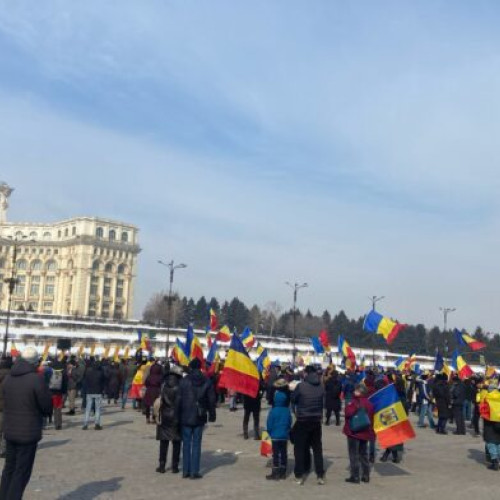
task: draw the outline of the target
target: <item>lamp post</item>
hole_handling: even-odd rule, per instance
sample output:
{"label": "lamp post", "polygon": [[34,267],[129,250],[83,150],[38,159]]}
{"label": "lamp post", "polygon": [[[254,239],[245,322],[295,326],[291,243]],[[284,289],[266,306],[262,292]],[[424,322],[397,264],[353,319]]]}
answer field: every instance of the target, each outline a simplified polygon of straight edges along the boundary
{"label": "lamp post", "polygon": [[8,293],[9,291],[6,325],[3,342],[3,346],[2,355],[4,358],[6,356],[7,346],[9,331],[11,312],[12,302],[12,297],[16,286],[18,282],[16,265],[17,261],[17,254],[19,245],[18,243],[19,241],[17,237],[13,238],[9,237],[12,241],[13,248],[11,264],[11,277],[4,280],[8,285]]}
{"label": "lamp post", "polygon": [[293,366],[295,367],[296,355],[296,307],[298,290],[302,288],[308,287],[307,283],[300,284],[296,282],[293,284],[288,281],[284,283],[293,290],[293,347],[292,358],[293,362]]}
{"label": "lamp post", "polygon": [[158,263],[168,268],[169,268],[169,284],[168,307],[167,329],[166,346],[166,351],[165,358],[168,359],[168,355],[170,348],[170,334],[172,311],[172,290],[174,278],[174,273],[176,269],[180,269],[188,267],[183,263],[175,265],[173,260],[167,264],[160,260],[158,260]]}
{"label": "lamp post", "polygon": [[438,308],[443,312],[443,321],[444,327],[443,331],[444,353],[446,357],[448,354],[448,343],[446,339],[447,322],[448,314],[453,312],[456,311],[456,308],[442,307]]}
{"label": "lamp post", "polygon": [[[372,310],[375,311],[376,309],[376,305],[377,303],[385,298],[385,296],[377,296],[373,295],[375,296],[370,297],[370,299],[372,303]],[[376,365],[375,362],[375,334],[372,334],[372,365],[374,369]]]}

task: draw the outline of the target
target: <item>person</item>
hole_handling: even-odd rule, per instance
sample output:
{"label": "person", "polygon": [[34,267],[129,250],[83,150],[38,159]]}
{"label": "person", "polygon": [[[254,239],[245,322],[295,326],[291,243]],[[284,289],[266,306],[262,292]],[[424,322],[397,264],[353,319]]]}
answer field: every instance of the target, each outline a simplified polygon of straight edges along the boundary
{"label": "person", "polygon": [[272,450],[273,464],[271,474],[266,476],[266,479],[273,480],[286,479],[287,471],[287,445],[290,434],[292,422],[292,415],[289,406],[288,384],[282,379],[285,385],[279,385],[275,384],[274,399],[273,407],[268,414],[267,423],[267,431],[272,441]]}
{"label": "person", "polygon": [[150,369],[149,374],[145,380],[145,385],[146,389],[145,394],[143,401],[145,409],[146,420],[148,424],[154,423],[151,418],[151,409],[155,401],[160,395],[163,378],[163,369],[161,365],[155,362]]}
{"label": "person", "polygon": [[453,434],[458,435],[465,435],[466,433],[464,417],[464,405],[466,394],[466,392],[464,384],[461,380],[458,375],[454,375],[450,392],[452,412],[453,418],[456,424],[456,429]]}
{"label": "person", "polygon": [[65,358],[61,359],[55,359],[50,366],[51,371],[49,383],[49,389],[52,395],[53,415],[55,430],[62,430],[62,411],[64,398],[67,392],[68,384],[68,378]]}
{"label": "person", "polygon": [[77,392],[80,385],[82,381],[84,371],[80,369],[79,364],[73,356],[67,366],[67,390],[69,406],[69,411],[65,414],[70,415],[75,415],[76,399]]}
{"label": "person", "polygon": [[464,402],[464,421],[471,423],[473,416],[473,408],[475,400],[476,393],[475,388],[475,381],[471,378],[467,378],[464,382],[465,395]]}
{"label": "person", "polygon": [[489,457],[490,464],[488,468],[495,471],[500,470],[500,393],[497,382],[490,383],[484,393],[480,407],[480,413],[483,420],[483,439],[485,443],[487,453]]}
{"label": "person", "polygon": [[248,429],[250,417],[251,414],[253,418],[254,430],[254,440],[261,440],[260,427],[260,418],[262,391],[262,382],[256,396],[252,397],[248,395],[243,395],[243,406],[244,410],[243,423],[243,436],[245,440],[249,439],[249,434]]}
{"label": "person", "polygon": [[436,433],[441,434],[447,434],[446,425],[450,415],[450,393],[448,383],[447,384],[448,378],[446,374],[439,374],[435,376],[435,381],[433,385],[433,393],[438,413],[438,423],[436,429]]}
{"label": "person", "polygon": [[12,358],[5,356],[0,361],[0,458],[5,458],[6,446],[3,430],[3,410],[4,404],[3,397],[3,393],[2,389],[3,383],[12,366]]}
{"label": "person", "polygon": [[115,405],[119,402],[118,401],[121,383],[121,376],[118,363],[114,362],[110,363],[107,373],[106,388],[106,393],[108,400],[108,405],[111,404],[112,399]]}
{"label": "person", "polygon": [[431,396],[428,383],[428,375],[424,373],[421,377],[416,380],[417,386],[417,395],[420,405],[419,412],[418,427],[422,428],[426,427],[425,418],[427,417],[431,429],[435,429],[435,423],[433,418],[431,400]]}
{"label": "person", "polygon": [[[123,359],[120,368],[121,375],[121,379],[123,383],[122,388],[122,400],[121,407],[124,411],[126,405],[131,387],[137,370],[137,366],[130,361]],[[133,399],[133,407],[135,410],[137,400]]]}
{"label": "person", "polygon": [[172,473],[178,473],[181,447],[181,440],[179,422],[177,419],[176,410],[178,402],[179,392],[179,384],[183,374],[182,368],[175,365],[171,365],[161,392],[159,415],[157,422],[157,430],[156,439],[160,441],[159,460],[159,465],[155,472],[165,473],[169,443],[172,443]]}
{"label": "person", "polygon": [[201,361],[195,357],[189,364],[190,373],[179,383],[179,398],[177,404],[177,416],[181,426],[183,458],[183,478],[201,479],[200,467],[202,436],[204,427],[207,421],[207,413],[209,422],[215,422],[216,418],[215,395],[214,389],[210,382],[201,371]]}
{"label": "person", "polygon": [[[372,404],[368,399],[368,391],[364,384],[358,384],[355,388],[352,399],[345,409],[345,422],[343,432],[347,437],[350,466],[350,477],[346,479],[346,482],[360,484],[360,468],[361,470],[361,481],[368,483],[370,479],[370,464],[368,458],[368,443],[376,438],[373,428],[374,409]],[[358,427],[354,428],[354,420],[355,416],[360,416],[362,411],[365,420],[360,423]]]}
{"label": "person", "polygon": [[145,392],[144,382],[145,380],[144,373],[147,368],[146,361],[140,361],[138,365],[137,369],[134,375],[130,392],[129,397],[134,401],[133,405],[134,409],[141,411],[142,409],[142,402],[143,396]]}
{"label": "person", "polygon": [[7,500],[20,500],[30,479],[38,444],[42,437],[43,417],[52,414],[52,399],[50,391],[44,381],[37,373],[38,355],[36,349],[28,346],[22,353],[20,358],[16,360],[9,373],[5,378],[2,388],[4,403],[4,433],[6,441],[6,457],[0,485],[0,498]]}
{"label": "person", "polygon": [[104,389],[105,377],[101,365],[96,361],[94,357],[91,357],[84,376],[84,381],[86,388],[86,404],[84,420],[82,429],[87,430],[90,417],[90,413],[94,404],[94,412],[95,430],[102,430],[101,421],[100,422],[101,414],[102,394]]}
{"label": "person", "polygon": [[329,427],[332,413],[335,415],[335,425],[339,427],[340,423],[341,399],[342,385],[339,379],[338,373],[333,365],[329,365],[325,373],[323,380],[325,395],[325,407],[326,411],[325,420],[325,425]]}
{"label": "person", "polygon": [[319,376],[314,366],[308,365],[305,369],[305,376],[303,381],[298,383],[291,396],[292,405],[297,419],[294,428],[294,445],[295,467],[294,471],[296,482],[300,485],[304,485],[310,448],[312,448],[316,475],[318,484],[324,485],[324,471],[322,441],[322,429],[321,425],[323,412],[324,390]]}

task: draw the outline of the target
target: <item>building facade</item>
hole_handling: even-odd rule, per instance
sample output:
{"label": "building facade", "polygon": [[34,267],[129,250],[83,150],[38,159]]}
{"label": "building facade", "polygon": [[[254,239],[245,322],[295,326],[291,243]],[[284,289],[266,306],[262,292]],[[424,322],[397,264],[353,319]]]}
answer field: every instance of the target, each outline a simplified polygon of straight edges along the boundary
{"label": "building facade", "polygon": [[5,204],[0,222],[0,309],[5,311],[8,307],[9,295],[9,283],[4,280],[15,279],[11,301],[12,310],[75,316],[92,316],[104,318],[127,319],[132,316],[134,285],[137,267],[137,257],[140,250],[137,239],[139,230],[135,226],[111,220],[94,217],[78,217],[51,224],[19,223],[7,222],[6,211],[6,196],[0,202]]}

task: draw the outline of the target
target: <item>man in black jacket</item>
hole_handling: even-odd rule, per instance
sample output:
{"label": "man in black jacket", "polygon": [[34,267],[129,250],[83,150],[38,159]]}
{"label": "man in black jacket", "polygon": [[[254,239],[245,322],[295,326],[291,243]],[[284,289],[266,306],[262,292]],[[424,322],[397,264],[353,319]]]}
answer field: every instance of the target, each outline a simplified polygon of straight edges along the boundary
{"label": "man in black jacket", "polygon": [[314,459],[315,471],[317,476],[318,484],[324,484],[324,473],[322,443],[322,430],[321,425],[323,410],[324,390],[319,376],[316,370],[313,366],[307,366],[305,370],[305,377],[303,381],[297,385],[291,397],[292,406],[294,410],[297,420],[293,430],[295,465],[295,477],[298,484],[304,484],[304,476],[308,471],[307,463],[309,462],[309,450],[312,448]]}
{"label": "man in black jacket", "polygon": [[100,423],[101,411],[102,395],[104,387],[105,377],[102,367],[92,356],[86,369],[84,377],[84,382],[86,389],[86,404],[83,430],[87,430],[91,411],[94,405],[95,417],[95,430],[102,430]]}
{"label": "man in black jacket", "polygon": [[191,371],[179,384],[179,397],[177,401],[177,413],[182,432],[183,452],[183,478],[201,479],[200,468],[202,433],[207,420],[214,423],[216,419],[216,411],[215,407],[216,401],[215,391],[210,380],[205,377],[201,371],[201,362],[195,358],[188,364]]}
{"label": "man in black jacket", "polygon": [[29,481],[31,475],[38,443],[42,436],[43,416],[49,416],[52,412],[51,395],[42,377],[36,373],[36,366],[38,362],[38,354],[34,348],[27,348],[13,366],[3,383],[4,408],[4,431],[6,442],[6,458],[0,486],[0,498],[7,500],[20,500]]}
{"label": "man in black jacket", "polygon": [[460,379],[456,374],[452,380],[452,386],[450,392],[451,396],[451,400],[452,412],[454,420],[456,424],[456,431],[454,431],[454,435],[465,435],[466,433],[464,417],[465,387],[464,383]]}

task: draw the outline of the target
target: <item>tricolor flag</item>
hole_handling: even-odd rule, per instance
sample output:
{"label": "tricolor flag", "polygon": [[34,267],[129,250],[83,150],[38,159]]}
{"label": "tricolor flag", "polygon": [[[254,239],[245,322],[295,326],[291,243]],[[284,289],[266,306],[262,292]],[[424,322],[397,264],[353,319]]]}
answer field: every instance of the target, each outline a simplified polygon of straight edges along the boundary
{"label": "tricolor flag", "polygon": [[242,341],[244,346],[248,349],[252,348],[255,342],[255,338],[252,332],[249,327],[246,327],[242,333],[240,337]]}
{"label": "tricolor flag", "polygon": [[220,358],[218,350],[218,345],[216,340],[212,345],[207,355],[206,362],[207,372],[210,374],[219,372],[220,362]]}
{"label": "tricolor flag", "polygon": [[369,401],[374,405],[374,430],[381,448],[385,449],[403,443],[408,440],[415,438],[415,434],[402,403],[395,388],[394,384],[390,384],[369,397]]}
{"label": "tricolor flag", "polygon": [[465,379],[473,376],[474,374],[473,370],[469,366],[465,361],[463,357],[459,354],[456,349],[452,358],[452,365],[455,371],[457,372],[460,379]]}
{"label": "tricolor flag", "polygon": [[256,350],[258,356],[259,356],[263,353],[265,349],[262,345],[263,344],[257,343]]}
{"label": "tricolor flag", "polygon": [[257,359],[257,367],[258,369],[261,374],[265,372],[269,367],[271,365],[271,361],[269,357],[267,349],[264,349]]}
{"label": "tricolor flag", "polygon": [[351,362],[355,364],[356,362],[356,357],[352,349],[348,343],[341,334],[340,336],[339,334],[338,343],[338,351],[345,357],[352,361]]}
{"label": "tricolor flag", "polygon": [[230,342],[231,340],[231,333],[229,327],[225,324],[219,331],[216,336],[215,340],[222,342]]}
{"label": "tricolor flag", "polygon": [[445,362],[444,364],[444,360],[442,356],[438,351],[436,354],[434,369],[434,371],[439,372],[441,372],[443,369]]}
{"label": "tricolor flag", "polygon": [[11,357],[14,358],[18,357],[20,354],[20,353],[16,346],[14,341],[11,342],[10,354],[11,352]]}
{"label": "tricolor flag", "polygon": [[319,335],[318,337],[321,344],[326,352],[330,352],[330,346],[328,334],[326,330],[322,330]]}
{"label": "tricolor flag", "polygon": [[207,327],[205,335],[207,347],[210,351],[210,347],[211,348],[213,343],[210,331]]}
{"label": "tricolor flag", "polygon": [[406,357],[404,356],[402,356],[398,358],[394,363],[395,366],[398,371],[403,371],[405,370],[406,362]]}
{"label": "tricolor flag", "polygon": [[218,322],[216,314],[214,309],[212,308],[210,308],[209,313],[209,327],[211,331],[215,331],[217,330]]}
{"label": "tricolor flag", "polygon": [[466,346],[470,347],[473,351],[477,351],[486,347],[486,344],[475,339],[466,334],[461,332],[457,329],[455,329],[454,332],[457,343],[460,346]]}
{"label": "tricolor flag", "polygon": [[189,360],[185,352],[185,347],[183,343],[177,338],[171,354],[172,357],[179,365],[184,366],[188,366],[189,362]]}
{"label": "tricolor flag", "polygon": [[139,330],[140,336],[140,348],[144,351],[152,352],[151,342],[147,334],[141,333]]}
{"label": "tricolor flag", "polygon": [[311,343],[316,354],[322,354],[325,352],[324,347],[318,337],[312,337],[311,339]]}
{"label": "tricolor flag", "polygon": [[199,359],[203,367],[204,365],[204,356],[203,349],[199,340],[197,336],[194,336],[191,343],[191,349],[189,358],[190,360],[195,359]]}
{"label": "tricolor flag", "polygon": [[365,331],[382,335],[388,344],[392,343],[398,335],[407,325],[394,322],[390,319],[381,315],[374,310],[373,310],[366,316],[363,327]]}
{"label": "tricolor flag", "polygon": [[263,430],[265,431],[262,431],[261,440],[260,452],[261,456],[265,457],[269,457],[272,456],[272,441],[267,431]]}
{"label": "tricolor flag", "polygon": [[194,337],[194,333],[193,326],[189,325],[186,332],[186,339],[184,345],[184,350],[186,355],[188,359],[191,359],[191,355],[192,345]]}
{"label": "tricolor flag", "polygon": [[485,373],[485,377],[488,379],[492,378],[496,376],[496,371],[495,367],[491,366],[486,366]]}
{"label": "tricolor flag", "polygon": [[228,353],[226,357],[224,366],[219,383],[220,388],[221,386],[252,397],[256,397],[259,389],[260,381],[258,370],[256,366],[250,358],[240,338],[235,333],[232,338]]}

